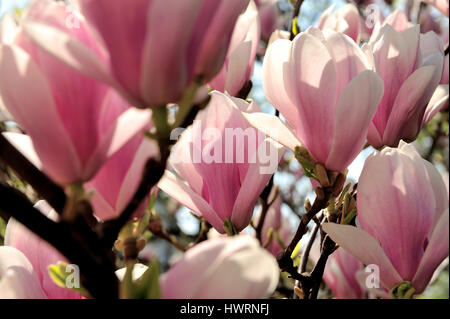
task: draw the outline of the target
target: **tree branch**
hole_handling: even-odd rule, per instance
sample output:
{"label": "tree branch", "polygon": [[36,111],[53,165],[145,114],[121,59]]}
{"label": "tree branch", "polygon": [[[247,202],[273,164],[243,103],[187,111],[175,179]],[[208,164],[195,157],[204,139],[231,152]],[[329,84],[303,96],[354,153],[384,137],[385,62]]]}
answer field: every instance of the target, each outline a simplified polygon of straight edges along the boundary
{"label": "tree branch", "polygon": [[46,217],[39,211],[35,208],[28,198],[17,190],[5,185],[0,184],[0,196],[2,200],[0,203],[0,215],[5,218],[13,217],[33,232],[37,234],[43,239],[51,244],[73,263],[79,266],[83,285],[91,294],[95,298],[118,298],[118,281],[115,275],[114,263],[111,255],[104,251],[97,249],[101,246],[95,244],[92,238],[96,235],[91,232],[80,232],[74,225],[63,222],[56,223]]}
{"label": "tree branch", "polygon": [[[292,24],[294,23],[295,17],[296,19],[299,15],[301,6],[303,2],[303,0],[297,0],[294,7],[294,10],[292,18]],[[293,31],[293,26],[291,26],[290,35],[290,40],[293,40],[295,36],[294,32]]]}
{"label": "tree branch", "polygon": [[19,151],[0,133],[0,148],[1,160],[7,165],[13,169],[16,174],[17,174],[31,185],[35,191],[51,205],[55,210],[57,212],[61,214],[64,208],[67,198],[64,190],[38,169]]}
{"label": "tree branch", "polygon": [[256,234],[256,238],[261,242],[261,238],[262,234],[261,233],[268,210],[273,202],[269,203],[268,200],[273,187],[273,181],[274,175],[272,175],[271,179],[262,192],[260,196],[261,208],[261,213],[258,219],[258,223],[255,229]]}

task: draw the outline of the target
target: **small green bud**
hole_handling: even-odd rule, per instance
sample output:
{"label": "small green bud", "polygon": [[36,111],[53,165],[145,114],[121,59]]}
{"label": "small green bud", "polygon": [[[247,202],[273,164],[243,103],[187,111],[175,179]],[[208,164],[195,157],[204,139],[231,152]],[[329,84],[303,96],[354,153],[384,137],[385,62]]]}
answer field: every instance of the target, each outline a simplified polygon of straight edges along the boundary
{"label": "small green bud", "polygon": [[405,282],[401,282],[391,289],[391,295],[393,299],[412,299],[414,295],[415,291],[415,289],[412,285],[412,283],[408,281],[403,281]]}
{"label": "small green bud", "polygon": [[306,176],[309,177],[313,178],[317,180],[317,178],[315,172],[315,162],[313,158],[311,156],[306,148],[301,146],[297,146],[295,147],[295,151],[294,153],[296,158],[301,165]]}
{"label": "small green bud", "polygon": [[330,182],[328,178],[327,171],[323,165],[321,164],[315,164],[315,173],[318,180],[320,184],[324,187],[328,187],[330,186]]}

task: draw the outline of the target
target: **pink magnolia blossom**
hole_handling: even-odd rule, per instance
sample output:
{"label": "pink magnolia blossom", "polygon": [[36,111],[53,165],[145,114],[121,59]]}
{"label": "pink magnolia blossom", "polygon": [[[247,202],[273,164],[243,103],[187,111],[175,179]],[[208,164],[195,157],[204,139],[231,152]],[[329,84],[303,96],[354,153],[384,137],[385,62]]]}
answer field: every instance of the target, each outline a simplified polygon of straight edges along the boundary
{"label": "pink magnolia blossom", "polygon": [[[278,196],[268,209],[261,232],[261,241],[264,245],[267,241],[268,231],[271,229],[274,231],[278,232],[280,238],[285,246],[289,244],[292,239],[294,234],[289,221],[286,217],[282,216],[281,210],[282,200],[281,196]],[[270,253],[276,257],[284,248],[280,244],[273,235],[271,240],[269,244],[266,248]]]}
{"label": "pink magnolia blossom", "polygon": [[255,203],[271,176],[275,171],[284,150],[282,146],[270,139],[266,139],[264,135],[250,125],[241,113],[243,111],[253,111],[259,109],[255,103],[249,104],[243,100],[239,99],[214,91],[209,106],[198,114],[193,127],[188,128],[173,149],[169,162],[175,173],[168,171],[159,183],[159,188],[198,214],[202,216],[220,233],[224,233],[224,220],[229,218],[238,231],[242,231],[249,224]]}
{"label": "pink magnolia blossom", "polygon": [[299,145],[305,146],[316,161],[331,170],[340,172],[347,168],[363,147],[367,129],[383,93],[383,83],[379,76],[371,70],[371,66],[363,52],[353,40],[342,33],[332,32],[323,33],[315,28],[310,28],[305,32],[301,33],[292,41],[279,39],[269,46],[263,65],[263,85],[267,98],[281,113],[286,118],[287,126],[274,116],[262,113],[248,114],[247,118],[251,123],[274,139],[293,150]]}
{"label": "pink magnolia blossom", "polygon": [[[403,31],[413,26],[413,24],[409,21],[408,17],[404,11],[397,9],[391,12],[385,19],[381,10],[377,10],[371,14],[375,15],[371,18],[367,17],[364,25],[364,29],[366,33],[367,40],[379,33],[382,27],[387,24],[399,32]],[[368,20],[371,23],[367,23]],[[373,28],[369,28],[370,25]]]}
{"label": "pink magnolia blossom", "polygon": [[267,40],[279,25],[279,11],[277,5],[278,0],[255,0],[256,5],[257,5],[261,21],[261,34],[262,38]]}
{"label": "pink magnolia blossom", "polygon": [[400,32],[404,31],[408,29],[414,25],[409,21],[407,16],[406,15],[403,11],[397,9],[387,16],[380,27],[380,28],[387,24],[389,25],[397,31]]}
{"label": "pink magnolia blossom", "polygon": [[[95,215],[102,220],[106,220],[118,217],[133,196],[142,178],[144,166],[149,158],[158,156],[159,152],[158,147],[155,142],[142,136],[136,136],[131,140],[107,162],[90,182],[85,185],[88,192],[92,190],[93,194],[92,203]],[[134,216],[139,217],[144,213],[149,197],[140,204]]]}
{"label": "pink magnolia blossom", "polygon": [[248,5],[249,0],[221,0],[217,1],[201,0],[138,0],[134,1],[108,0],[79,0],[78,3],[83,16],[79,15],[79,23],[92,29],[91,37],[98,35],[104,44],[107,55],[107,60],[102,59],[88,46],[63,30],[51,27],[41,23],[31,22],[26,25],[27,33],[41,46],[66,63],[87,75],[103,81],[119,90],[136,107],[155,107],[165,105],[170,102],[178,102],[184,91],[198,76],[205,81],[211,80],[222,68],[237,18]]}
{"label": "pink magnolia blossom", "polygon": [[[0,247],[0,298],[24,298],[76,299],[83,298],[80,294],[71,290],[57,286],[50,277],[48,267],[53,264],[57,264],[60,261],[68,263],[67,259],[59,253],[56,249],[36,235],[14,219],[10,219],[7,225],[5,235],[5,247]],[[34,206],[51,219],[56,219],[57,215],[46,202],[40,201]]]}
{"label": "pink magnolia blossom", "polygon": [[338,244],[366,265],[373,264],[378,265],[380,272],[380,281],[383,288],[389,291],[402,281],[410,281],[418,294],[423,292],[432,277],[435,270],[448,255],[449,249],[449,216],[447,191],[441,176],[435,167],[421,157],[412,145],[401,142],[398,149],[386,148],[378,154],[370,156],[366,161],[357,187],[357,205],[360,227],[327,223],[322,227]]}
{"label": "pink magnolia blossom", "polygon": [[424,36],[429,43],[431,38],[435,40],[431,42],[439,42],[438,38],[432,31],[424,35],[420,35],[419,25],[400,32],[394,30],[390,25],[386,24],[381,29],[379,33],[374,35],[366,48],[366,52],[372,61],[377,72],[384,81],[385,92],[370,126],[367,138],[369,143],[376,148],[386,145],[393,147],[397,146],[401,138],[408,141],[414,140],[425,123],[439,110],[441,105],[431,104],[430,101],[442,77],[444,58],[442,50],[436,46],[432,47],[424,44]]}
{"label": "pink magnolia blossom", "polygon": [[42,288],[36,273],[29,261],[23,253],[13,247],[1,246],[0,249],[0,299],[46,299],[47,297]]}
{"label": "pink magnolia blossom", "polygon": [[252,74],[254,62],[258,47],[260,36],[260,22],[258,12],[255,4],[252,0],[247,9],[239,18],[234,29],[227,55],[225,62],[221,70],[213,80],[209,84],[211,88],[223,92],[227,92],[234,97],[244,86],[250,78]]}
{"label": "pink magnolia blossom", "polygon": [[[0,46],[0,94],[7,109],[14,119],[30,136],[45,172],[59,184],[64,185],[86,181],[93,177],[107,159],[117,151],[131,138],[140,132],[149,123],[150,112],[132,109],[125,110],[124,101],[108,87],[82,75],[61,63],[38,47],[34,45],[20,29],[15,29],[18,31]],[[61,21],[40,8],[44,2],[33,2],[24,18],[38,17],[50,24],[63,24],[64,10]],[[11,19],[2,19],[2,29],[13,28]],[[82,29],[72,29],[75,36],[83,40],[84,34]],[[110,112],[111,108],[122,108],[123,112]]]}
{"label": "pink magnolia blossom", "polygon": [[332,253],[328,260],[325,269],[323,279],[330,288],[335,298],[340,299],[363,299],[365,296],[365,292],[362,288],[358,279],[358,275],[362,270],[363,264],[357,259],[345,250],[341,248]]}
{"label": "pink magnolia blossom", "polygon": [[326,10],[322,14],[319,19],[317,26],[322,31],[329,29],[334,31],[341,32],[347,35],[351,38],[357,43],[359,43],[361,30],[361,23],[360,16],[358,10],[355,5],[351,4],[347,4],[344,6],[333,12],[335,5],[333,4]]}
{"label": "pink magnolia blossom", "polygon": [[161,278],[162,297],[168,299],[236,299],[252,299],[269,297],[276,288],[279,277],[279,271],[275,258],[262,248],[257,240],[247,234],[233,237],[219,237],[205,241],[188,250],[178,262],[166,273]]}

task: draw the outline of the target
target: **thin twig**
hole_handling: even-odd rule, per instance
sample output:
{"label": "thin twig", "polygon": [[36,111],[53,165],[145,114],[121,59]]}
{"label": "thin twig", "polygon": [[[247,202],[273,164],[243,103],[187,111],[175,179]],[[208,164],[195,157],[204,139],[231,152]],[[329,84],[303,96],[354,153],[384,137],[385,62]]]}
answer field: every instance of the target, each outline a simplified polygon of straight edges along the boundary
{"label": "thin twig", "polygon": [[[306,268],[309,257],[310,252],[316,237],[319,229],[320,229],[320,223],[316,224],[312,232],[306,247],[303,253],[301,258],[300,273],[306,272]],[[318,217],[319,223],[324,217],[324,215],[322,215]]]}
{"label": "thin twig", "polygon": [[268,200],[273,188],[273,181],[274,175],[272,175],[271,179],[262,192],[260,196],[261,208],[261,213],[258,220],[258,223],[255,229],[256,234],[256,238],[261,242],[261,240],[262,234],[261,234],[264,223],[268,210],[273,202],[269,203]]}
{"label": "thin twig", "polygon": [[284,271],[295,269],[295,267],[292,267],[292,263],[291,255],[298,243],[306,232],[307,230],[307,226],[313,217],[323,209],[328,206],[328,201],[331,195],[331,192],[320,187],[318,191],[322,193],[320,195],[318,194],[313,204],[309,210],[301,217],[299,226],[291,242],[288,246],[285,251],[281,253],[278,257],[278,262],[281,270]]}
{"label": "thin twig", "polygon": [[[303,2],[303,0],[297,0],[297,1],[294,7],[294,10],[292,18],[292,23],[294,23],[295,17],[296,19],[299,15],[301,6]],[[291,25],[290,36],[290,40],[293,40],[295,36],[294,32],[293,31],[294,28]]]}
{"label": "thin twig", "polygon": [[310,280],[310,290],[308,291],[302,290],[305,294],[305,299],[316,299],[320,286],[324,272],[327,261],[330,255],[335,251],[337,247],[334,241],[327,235],[324,241],[322,251],[318,261],[315,266],[311,273]]}

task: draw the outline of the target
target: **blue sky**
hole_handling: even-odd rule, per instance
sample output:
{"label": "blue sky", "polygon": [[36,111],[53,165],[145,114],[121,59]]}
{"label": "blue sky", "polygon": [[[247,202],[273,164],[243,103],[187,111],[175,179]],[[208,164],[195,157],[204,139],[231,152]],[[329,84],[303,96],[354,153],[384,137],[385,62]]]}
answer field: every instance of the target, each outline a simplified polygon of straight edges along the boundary
{"label": "blue sky", "polygon": [[11,11],[15,8],[23,8],[28,4],[30,0],[0,0],[0,16],[1,16],[6,12]]}

